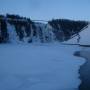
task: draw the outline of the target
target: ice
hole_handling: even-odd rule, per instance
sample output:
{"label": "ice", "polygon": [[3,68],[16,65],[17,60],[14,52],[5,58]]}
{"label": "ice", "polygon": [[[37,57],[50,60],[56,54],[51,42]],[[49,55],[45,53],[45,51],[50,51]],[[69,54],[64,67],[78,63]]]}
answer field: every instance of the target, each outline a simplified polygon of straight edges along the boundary
{"label": "ice", "polygon": [[28,44],[20,45],[22,44],[17,45],[13,44],[4,44],[0,45],[0,90],[77,90],[77,89],[80,84],[79,74],[78,71],[80,67],[84,62],[84,59],[73,56],[73,53],[77,50],[79,50],[80,49],[76,46],[67,46],[58,44],[54,43],[56,44]]}

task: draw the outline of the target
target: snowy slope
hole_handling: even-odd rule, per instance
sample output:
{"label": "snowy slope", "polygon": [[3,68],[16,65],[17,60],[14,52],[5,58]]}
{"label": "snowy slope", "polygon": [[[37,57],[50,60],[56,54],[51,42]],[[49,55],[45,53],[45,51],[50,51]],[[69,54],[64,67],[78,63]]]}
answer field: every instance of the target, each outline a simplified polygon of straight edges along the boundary
{"label": "snowy slope", "polygon": [[88,24],[88,26],[79,33],[80,37],[79,43],[77,40],[78,40],[78,36],[76,36],[73,38],[67,41],[65,41],[65,43],[76,44],[86,45],[90,45],[90,24]]}
{"label": "snowy slope", "polygon": [[80,58],[73,56],[73,53],[77,50],[79,50],[79,48],[75,46],[65,46],[55,43],[57,44],[43,44],[39,45],[31,44],[24,44],[14,45],[8,44],[0,45],[0,90],[77,90],[78,87],[80,83],[79,75],[78,71],[80,67],[84,62],[85,61],[81,58]]}
{"label": "snowy slope", "polygon": [[87,28],[80,33],[81,39],[79,43],[83,45],[90,45],[90,23]]}

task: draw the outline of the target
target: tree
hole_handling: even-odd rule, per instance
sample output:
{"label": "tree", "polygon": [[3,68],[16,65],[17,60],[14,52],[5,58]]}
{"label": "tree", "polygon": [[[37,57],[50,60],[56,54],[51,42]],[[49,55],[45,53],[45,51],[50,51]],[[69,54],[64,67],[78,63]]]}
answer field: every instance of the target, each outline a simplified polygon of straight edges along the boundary
{"label": "tree", "polygon": [[9,38],[9,36],[7,30],[7,24],[5,20],[0,20],[1,26],[1,37],[0,35],[2,42],[7,42]]}

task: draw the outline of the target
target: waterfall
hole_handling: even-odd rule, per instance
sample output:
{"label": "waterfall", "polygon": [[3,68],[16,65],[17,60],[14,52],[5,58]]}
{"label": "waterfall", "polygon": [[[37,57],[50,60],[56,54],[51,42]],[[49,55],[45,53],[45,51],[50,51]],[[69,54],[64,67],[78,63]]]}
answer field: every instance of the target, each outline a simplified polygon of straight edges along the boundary
{"label": "waterfall", "polygon": [[37,23],[36,25],[36,29],[37,35],[36,34],[37,38],[38,39],[40,39],[38,41],[45,43],[49,42],[53,42],[55,40],[55,36],[53,32],[53,28],[48,24]]}
{"label": "waterfall", "polygon": [[19,39],[16,32],[14,25],[9,24],[8,22],[7,24],[7,29],[9,36],[9,42],[12,43],[18,43],[19,41]]}
{"label": "waterfall", "polygon": [[[55,40],[55,36],[53,32],[53,28],[48,24],[39,23],[35,23],[35,27],[37,28],[34,29],[31,23],[29,27],[31,28],[28,28],[28,29],[26,33],[25,28],[27,28],[27,26],[21,26],[18,30],[19,34],[15,31],[17,31],[15,27],[15,25],[13,25],[7,22],[7,28],[9,36],[9,42],[14,43],[24,42],[24,43],[28,42],[26,43],[30,42],[28,43],[35,42],[46,43],[53,42]],[[22,38],[20,41],[20,35],[19,37],[20,33],[24,36]],[[30,30],[30,33],[27,37],[27,33],[29,33]],[[35,34],[34,36],[34,32],[36,32]]]}

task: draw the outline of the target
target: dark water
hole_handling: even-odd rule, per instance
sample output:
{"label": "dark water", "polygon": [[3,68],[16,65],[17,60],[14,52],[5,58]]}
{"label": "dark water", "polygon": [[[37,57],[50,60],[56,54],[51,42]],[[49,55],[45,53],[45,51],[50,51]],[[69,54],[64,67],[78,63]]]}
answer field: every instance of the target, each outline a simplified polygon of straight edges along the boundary
{"label": "dark water", "polygon": [[80,75],[81,83],[79,87],[79,90],[90,90],[90,52],[85,51],[81,52],[77,51],[79,52],[75,52],[75,54],[73,55],[78,56],[85,58],[86,60],[86,62],[81,66],[79,71]]}
{"label": "dark water", "polygon": [[87,62],[82,66],[81,67],[79,73],[80,71],[80,78],[82,82],[80,86],[79,85],[79,90],[90,90],[90,60],[87,59]]}

